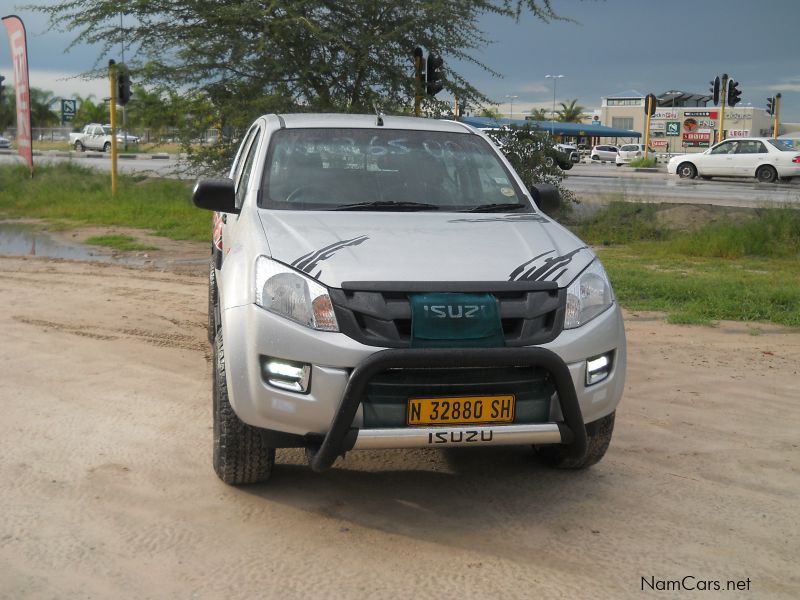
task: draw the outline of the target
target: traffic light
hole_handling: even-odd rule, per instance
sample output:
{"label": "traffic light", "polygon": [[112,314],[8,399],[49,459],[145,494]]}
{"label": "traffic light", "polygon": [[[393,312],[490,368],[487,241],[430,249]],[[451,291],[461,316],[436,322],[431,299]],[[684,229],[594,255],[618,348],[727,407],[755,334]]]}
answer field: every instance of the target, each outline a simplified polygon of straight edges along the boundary
{"label": "traffic light", "polygon": [[440,57],[429,53],[427,61],[426,74],[426,94],[433,97],[443,89],[441,68],[443,65],[443,59]]}
{"label": "traffic light", "polygon": [[124,65],[120,65],[117,77],[117,100],[118,104],[123,106],[127,104],[131,98],[130,77],[127,69]]}
{"label": "traffic light", "polygon": [[645,110],[645,114],[649,116],[653,116],[656,110],[657,99],[654,94],[648,94],[645,99],[644,110]]}
{"label": "traffic light", "polygon": [[6,78],[4,76],[0,75],[0,104],[3,104],[5,100],[4,95],[4,87],[3,82]]}
{"label": "traffic light", "polygon": [[732,79],[728,80],[727,101],[728,106],[733,107],[740,102],[741,98],[741,92],[738,88],[738,82]]}
{"label": "traffic light", "polygon": [[711,92],[713,99],[713,104],[718,106],[720,98],[720,77],[716,76],[714,80],[710,82],[710,86],[709,91]]}
{"label": "traffic light", "polygon": [[771,98],[767,98],[767,114],[772,115],[774,115],[775,107],[775,97],[769,97]]}

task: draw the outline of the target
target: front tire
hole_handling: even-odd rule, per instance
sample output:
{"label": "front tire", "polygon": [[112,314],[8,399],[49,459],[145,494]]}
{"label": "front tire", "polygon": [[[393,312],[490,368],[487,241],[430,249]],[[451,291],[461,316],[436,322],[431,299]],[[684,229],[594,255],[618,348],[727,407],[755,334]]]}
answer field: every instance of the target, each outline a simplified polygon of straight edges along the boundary
{"label": "front tire", "polygon": [[697,175],[697,170],[695,166],[691,163],[685,162],[687,163],[682,163],[678,166],[677,171],[680,178],[685,179],[694,179]]}
{"label": "front tire", "polygon": [[767,165],[762,165],[756,172],[756,177],[759,182],[766,183],[772,183],[776,181],[778,177],[776,170],[772,167]]}
{"label": "front tire", "polygon": [[76,141],[74,145],[75,151],[80,152],[84,152],[85,148],[81,141]]}
{"label": "front tire", "polygon": [[242,422],[233,410],[229,401],[222,330],[218,330],[216,335],[214,351],[213,404],[213,464],[215,472],[222,481],[231,485],[239,485],[263,482],[269,479],[274,465],[275,449],[268,446],[266,442],[266,432]]}
{"label": "front tire", "polygon": [[542,446],[536,447],[537,453],[548,466],[561,469],[575,470],[588,468],[601,460],[605,454],[611,442],[615,419],[615,411],[611,414],[591,423],[586,424],[587,440],[586,450],[582,456],[576,457],[568,457],[565,452],[565,448],[561,446]]}
{"label": "front tire", "polygon": [[103,152],[110,152],[111,148],[111,144],[110,142],[106,142],[103,147]]}

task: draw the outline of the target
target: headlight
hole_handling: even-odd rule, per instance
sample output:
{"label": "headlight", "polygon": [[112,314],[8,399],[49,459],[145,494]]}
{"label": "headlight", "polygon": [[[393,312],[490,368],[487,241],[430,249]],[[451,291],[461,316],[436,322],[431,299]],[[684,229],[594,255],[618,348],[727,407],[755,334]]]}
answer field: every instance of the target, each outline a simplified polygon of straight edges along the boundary
{"label": "headlight", "polygon": [[613,292],[608,277],[599,260],[595,259],[567,288],[567,302],[564,328],[569,329],[578,327],[585,324],[610,307],[613,302]]}
{"label": "headlight", "polygon": [[255,297],[256,305],[310,328],[327,331],[339,331],[338,325],[327,289],[316,281],[286,266],[276,262],[264,256],[259,256],[256,262],[255,277],[256,292]]}

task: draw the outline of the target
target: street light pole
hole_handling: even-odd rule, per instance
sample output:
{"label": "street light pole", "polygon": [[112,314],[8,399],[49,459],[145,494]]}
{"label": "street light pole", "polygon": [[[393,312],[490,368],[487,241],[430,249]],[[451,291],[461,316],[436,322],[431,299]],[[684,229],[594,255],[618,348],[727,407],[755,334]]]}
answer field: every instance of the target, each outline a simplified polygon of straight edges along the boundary
{"label": "street light pole", "polygon": [[513,101],[519,97],[516,95],[506,95],[505,97],[509,99],[510,101],[510,119],[513,120]]}
{"label": "street light pole", "polygon": [[565,76],[561,74],[557,75],[549,75],[549,74],[544,77],[553,79],[553,101],[551,117],[551,137],[554,137],[555,106],[556,98],[556,94],[557,80]]}

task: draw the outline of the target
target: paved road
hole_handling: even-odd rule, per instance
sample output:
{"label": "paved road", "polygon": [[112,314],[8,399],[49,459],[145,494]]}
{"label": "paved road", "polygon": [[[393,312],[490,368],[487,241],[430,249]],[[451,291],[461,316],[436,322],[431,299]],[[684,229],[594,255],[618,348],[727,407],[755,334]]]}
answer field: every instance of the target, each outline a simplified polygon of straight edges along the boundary
{"label": "paved road", "polygon": [[736,206],[762,206],[771,204],[800,206],[800,179],[788,183],[762,184],[750,179],[736,178],[705,180],[682,180],[663,171],[654,172],[637,172],[627,167],[618,167],[607,164],[577,164],[569,173],[564,185],[582,199],[597,200],[652,200],[672,202],[689,202]]}
{"label": "paved road", "polygon": [[[181,165],[176,155],[162,155],[168,158],[153,158],[149,155],[131,155],[137,158],[119,158],[118,163],[118,171],[124,173],[139,172],[164,177],[180,177],[193,178],[194,176],[181,173]],[[48,164],[73,160],[77,164],[108,171],[110,171],[111,165],[110,155],[97,152],[76,153],[56,152],[47,152],[34,156],[34,165]],[[21,158],[14,153],[0,150],[0,164],[24,164]]]}

